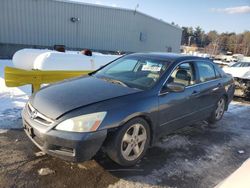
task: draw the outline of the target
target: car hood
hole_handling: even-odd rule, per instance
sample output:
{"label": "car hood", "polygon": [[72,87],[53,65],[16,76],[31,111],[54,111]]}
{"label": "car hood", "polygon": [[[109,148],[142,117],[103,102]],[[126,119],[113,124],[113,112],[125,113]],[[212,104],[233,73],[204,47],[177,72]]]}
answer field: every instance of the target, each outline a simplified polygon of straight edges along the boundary
{"label": "car hood", "polygon": [[142,91],[134,88],[125,87],[117,84],[112,83],[93,77],[80,77],[82,78],[73,79],[51,85],[42,89],[33,95],[30,100],[31,105],[37,110],[41,113],[50,118],[55,119],[69,111],[92,104],[106,100],[122,96]]}
{"label": "car hood", "polygon": [[246,77],[246,73],[250,71],[250,68],[248,67],[226,67],[222,69],[224,70],[223,71],[227,73],[232,75],[234,77],[244,78],[248,78],[249,80],[249,77]]}

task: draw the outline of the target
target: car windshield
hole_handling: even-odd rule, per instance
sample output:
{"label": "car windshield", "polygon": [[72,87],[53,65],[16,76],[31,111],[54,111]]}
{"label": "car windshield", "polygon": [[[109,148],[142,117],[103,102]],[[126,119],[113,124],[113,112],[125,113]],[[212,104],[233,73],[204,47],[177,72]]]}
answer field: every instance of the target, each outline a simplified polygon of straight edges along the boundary
{"label": "car windshield", "polygon": [[250,62],[239,62],[234,64],[230,67],[250,67]]}
{"label": "car windshield", "polygon": [[128,87],[136,88],[144,90],[148,89],[154,86],[160,78],[165,71],[168,65],[167,61],[143,58],[139,57],[132,57],[128,56],[119,59],[106,66],[100,70],[96,72],[93,76],[100,78],[113,83],[122,85]]}

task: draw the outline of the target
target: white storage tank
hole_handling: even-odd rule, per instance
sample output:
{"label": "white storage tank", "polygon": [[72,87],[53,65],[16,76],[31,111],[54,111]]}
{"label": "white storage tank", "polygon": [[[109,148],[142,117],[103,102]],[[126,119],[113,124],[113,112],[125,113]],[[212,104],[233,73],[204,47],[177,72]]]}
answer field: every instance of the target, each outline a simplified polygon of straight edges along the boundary
{"label": "white storage tank", "polygon": [[29,70],[33,69],[33,64],[36,58],[40,55],[46,52],[50,52],[53,50],[41,49],[23,49],[18,51],[13,55],[13,56],[12,60],[15,67],[17,68]]}
{"label": "white storage tank", "polygon": [[71,51],[64,53],[50,50],[28,49],[25,49],[18,51],[14,54],[13,59],[13,65],[17,68],[28,70],[33,70],[31,69],[40,70],[72,70],[70,71],[79,70],[95,70],[108,63],[120,57],[121,56],[115,55],[106,55],[99,53],[92,53],[92,56],[87,56],[78,52]]}

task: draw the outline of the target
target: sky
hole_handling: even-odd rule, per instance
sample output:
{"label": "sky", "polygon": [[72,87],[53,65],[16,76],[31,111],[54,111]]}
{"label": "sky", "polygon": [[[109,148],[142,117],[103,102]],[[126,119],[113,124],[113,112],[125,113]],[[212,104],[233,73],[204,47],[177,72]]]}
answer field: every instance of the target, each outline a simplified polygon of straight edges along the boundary
{"label": "sky", "polygon": [[181,26],[190,26],[195,27],[199,26],[207,32],[211,30],[215,30],[220,33],[225,32],[234,32],[239,33],[243,32],[247,30],[250,31],[250,0],[71,0],[76,1],[94,4],[132,9],[137,8],[138,11],[145,13],[156,18],[161,19],[169,23],[173,22]]}

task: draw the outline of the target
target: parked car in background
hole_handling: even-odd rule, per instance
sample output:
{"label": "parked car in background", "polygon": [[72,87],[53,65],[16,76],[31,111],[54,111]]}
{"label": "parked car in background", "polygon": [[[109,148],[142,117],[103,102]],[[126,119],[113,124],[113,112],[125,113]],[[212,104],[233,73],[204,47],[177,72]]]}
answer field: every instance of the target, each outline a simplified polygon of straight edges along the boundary
{"label": "parked car in background", "polygon": [[235,94],[237,96],[249,98],[250,96],[250,58],[248,61],[245,57],[241,62],[238,62],[229,67],[224,67],[223,69],[226,73],[231,74],[234,78],[236,87]]}
{"label": "parked car in background", "polygon": [[85,76],[50,85],[33,94],[22,113],[24,129],[30,139],[43,151],[51,155],[70,161],[82,161],[91,159],[101,148],[115,162],[123,166],[129,166],[133,165],[142,158],[148,148],[156,143],[163,137],[181,128],[201,120],[207,120],[212,125],[221,119],[233,96],[234,90],[234,85],[232,76],[226,74],[215,64],[209,60],[199,57],[162,53],[135,53],[120,58]]}
{"label": "parked car in background", "polygon": [[221,55],[214,56],[213,60],[214,58],[213,62],[217,64],[222,68],[226,67],[230,67],[231,66],[237,62],[242,61],[242,60],[244,57],[244,55],[242,54],[225,55],[224,55],[220,54]]}

